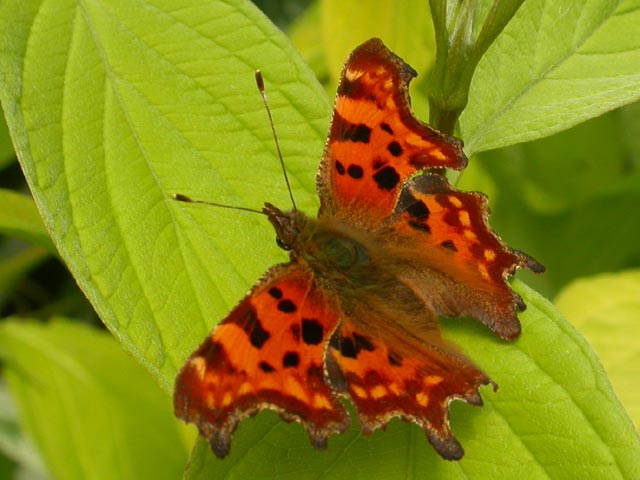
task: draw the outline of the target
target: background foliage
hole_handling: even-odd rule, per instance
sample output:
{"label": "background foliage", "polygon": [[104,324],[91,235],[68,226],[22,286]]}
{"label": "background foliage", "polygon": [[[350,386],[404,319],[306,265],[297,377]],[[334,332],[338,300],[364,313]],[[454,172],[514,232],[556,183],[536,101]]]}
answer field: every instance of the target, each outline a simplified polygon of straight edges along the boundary
{"label": "background foliage", "polygon": [[556,303],[569,321],[544,298],[517,280],[513,285],[527,300],[522,339],[508,345],[470,321],[444,322],[445,332],[501,385],[497,393],[484,389],[485,408],[452,404],[452,427],[467,451],[461,463],[442,462],[417,428],[396,421],[385,431],[363,439],[356,427],[331,441],[326,453],[313,451],[300,425],[285,424],[268,412],[242,424],[234,438],[231,457],[217,461],[203,441],[196,441],[185,478],[316,478],[419,477],[442,478],[639,478],[640,472],[638,361],[640,234],[640,107],[635,102],[640,95],[640,2],[636,0],[540,0],[481,2],[431,1],[435,31],[426,0],[402,2],[336,1],[264,3],[287,37],[248,1],[130,0],[8,0],[0,4],[0,98],[7,123],[0,128],[0,326],[0,477],[59,478],[178,478],[186,464],[195,434],[173,418],[170,397],[174,377],[182,362],[268,266],[287,257],[274,245],[272,228],[262,219],[236,212],[185,206],[168,199],[175,192],[228,204],[256,207],[266,200],[285,207],[288,203],[263,106],[252,82],[255,68],[262,69],[296,201],[308,213],[317,209],[314,178],[326,134],[337,77],[349,50],[368,37],[379,36],[421,74],[412,87],[413,106],[420,118],[446,119],[442,112],[462,112],[457,129],[472,163],[459,180],[460,188],[485,191],[490,197],[493,225],[508,243],[534,256],[549,269],[544,276],[518,275],[531,287]]}

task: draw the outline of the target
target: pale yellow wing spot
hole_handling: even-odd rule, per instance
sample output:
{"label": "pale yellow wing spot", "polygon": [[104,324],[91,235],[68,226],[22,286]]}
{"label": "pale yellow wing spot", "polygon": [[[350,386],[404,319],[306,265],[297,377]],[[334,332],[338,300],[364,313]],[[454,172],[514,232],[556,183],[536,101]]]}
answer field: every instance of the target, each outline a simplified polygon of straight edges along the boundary
{"label": "pale yellow wing spot", "polygon": [[459,219],[462,225],[466,227],[470,227],[471,225],[470,216],[467,210],[460,210],[458,214]]}
{"label": "pale yellow wing spot", "polygon": [[254,390],[252,385],[248,382],[243,382],[245,383],[242,383],[238,391],[239,396],[240,395],[244,395],[249,393],[253,391]]}
{"label": "pale yellow wing spot", "polygon": [[462,203],[460,199],[452,195],[449,195],[448,198],[449,202],[457,208],[460,208],[462,205]]}
{"label": "pale yellow wing spot", "polygon": [[490,278],[490,276],[487,269],[486,265],[482,264],[478,264],[478,269],[483,278],[487,279],[488,281]]}
{"label": "pale yellow wing spot", "polygon": [[303,387],[298,380],[292,377],[288,377],[286,380],[285,391],[289,394],[301,400],[306,401],[307,397],[306,393]]}
{"label": "pale yellow wing spot", "polygon": [[313,403],[316,408],[322,408],[329,409],[333,408],[327,397],[323,395],[319,394],[315,394],[313,398]]}
{"label": "pale yellow wing spot", "polygon": [[206,372],[206,362],[204,358],[200,356],[196,356],[189,360],[189,364],[196,373],[197,377],[201,380],[203,380]]}
{"label": "pale yellow wing spot", "polygon": [[484,252],[484,256],[486,260],[490,262],[496,259],[496,254],[494,250],[490,249],[485,249]]}
{"label": "pale yellow wing spot", "polygon": [[387,389],[382,385],[377,385],[370,390],[370,394],[373,399],[378,399],[383,397],[387,395],[388,393]]}
{"label": "pale yellow wing spot", "polygon": [[473,231],[466,229],[463,233],[464,237],[472,241],[477,241],[477,236]]}
{"label": "pale yellow wing spot", "polygon": [[232,403],[232,395],[231,393],[227,391],[223,396],[221,404],[221,407],[226,407]]}
{"label": "pale yellow wing spot", "polygon": [[352,385],[351,388],[354,394],[358,397],[363,398],[367,398],[368,396],[367,391],[361,387],[357,385]]}
{"label": "pale yellow wing spot", "polygon": [[439,384],[443,382],[443,377],[436,375],[430,375],[423,378],[423,384],[426,386],[434,386]]}
{"label": "pale yellow wing spot", "polygon": [[410,133],[404,140],[407,145],[411,147],[422,148],[428,149],[433,147],[432,143],[427,141],[420,136],[414,133]]}
{"label": "pale yellow wing spot", "polygon": [[397,383],[393,382],[388,385],[388,389],[395,395],[400,395],[402,391]]}
{"label": "pale yellow wing spot", "polygon": [[448,158],[440,149],[434,148],[429,151],[430,155],[441,161],[445,161]]}
{"label": "pale yellow wing spot", "polygon": [[424,407],[425,407],[429,404],[429,399],[428,395],[423,392],[419,392],[416,396],[416,399],[417,403]]}
{"label": "pale yellow wing spot", "polygon": [[364,73],[363,71],[359,70],[347,69],[345,72],[345,78],[350,81],[354,81],[360,78]]}

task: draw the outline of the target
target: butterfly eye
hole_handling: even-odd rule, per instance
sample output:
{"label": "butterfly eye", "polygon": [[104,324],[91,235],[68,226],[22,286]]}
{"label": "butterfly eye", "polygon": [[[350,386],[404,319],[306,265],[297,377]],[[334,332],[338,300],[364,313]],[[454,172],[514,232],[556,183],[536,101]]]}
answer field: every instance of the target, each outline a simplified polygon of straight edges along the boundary
{"label": "butterfly eye", "polygon": [[284,243],[279,236],[276,236],[276,243],[278,246],[279,247],[286,251],[287,251],[291,250],[291,246]]}

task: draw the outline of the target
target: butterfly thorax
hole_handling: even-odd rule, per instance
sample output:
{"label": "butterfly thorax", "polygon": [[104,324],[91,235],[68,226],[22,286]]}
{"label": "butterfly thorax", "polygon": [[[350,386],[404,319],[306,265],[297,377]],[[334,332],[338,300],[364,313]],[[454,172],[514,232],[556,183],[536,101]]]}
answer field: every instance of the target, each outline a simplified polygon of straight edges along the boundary
{"label": "butterfly thorax", "polygon": [[317,280],[341,286],[346,289],[356,289],[373,285],[380,285],[382,278],[382,271],[371,256],[371,233],[368,242],[362,232],[358,232],[351,226],[324,219],[315,220],[296,210],[284,212],[267,202],[263,209],[276,231],[278,245],[290,253],[291,260],[305,263],[313,272]]}

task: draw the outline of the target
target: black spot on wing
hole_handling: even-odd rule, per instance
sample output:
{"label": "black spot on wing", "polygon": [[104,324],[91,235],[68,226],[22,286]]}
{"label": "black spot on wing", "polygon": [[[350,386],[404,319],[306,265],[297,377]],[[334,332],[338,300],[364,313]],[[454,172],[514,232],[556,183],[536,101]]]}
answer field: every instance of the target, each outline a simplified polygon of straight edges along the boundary
{"label": "black spot on wing", "polygon": [[356,350],[359,353],[361,350],[372,351],[376,350],[374,346],[370,339],[364,336],[354,332],[353,337]]}
{"label": "black spot on wing", "polygon": [[343,77],[340,84],[337,92],[339,96],[353,97],[355,93],[361,89],[361,82],[357,81],[352,81],[345,77]]}
{"label": "black spot on wing", "polygon": [[414,219],[422,221],[426,221],[430,215],[430,211],[424,202],[416,199],[413,203],[409,204],[407,208],[406,207],[406,211]]}
{"label": "black spot on wing", "polygon": [[400,144],[396,141],[392,141],[387,147],[387,149],[394,157],[398,157],[403,154],[403,150]]}
{"label": "black spot on wing", "polygon": [[322,340],[324,335],[324,330],[321,324],[315,319],[302,319],[302,336],[303,342],[309,345],[315,345],[319,344]]}
{"label": "black spot on wing", "polygon": [[365,143],[365,144],[370,142],[371,128],[364,124],[360,123],[359,124],[351,123],[337,112],[335,112],[332,124],[332,132],[339,141],[347,141]]}
{"label": "black spot on wing", "polygon": [[339,350],[342,356],[355,359],[361,351],[375,351],[375,346],[368,337],[354,332],[352,337],[348,336],[333,336],[331,343],[332,348]]}
{"label": "black spot on wing", "polygon": [[288,299],[284,299],[284,300],[279,301],[277,309],[285,313],[292,313],[296,311],[297,309],[295,303]]}
{"label": "black spot on wing", "polygon": [[425,223],[413,220],[410,220],[408,223],[413,229],[421,231],[425,233],[431,233],[431,230],[429,226]]}
{"label": "black spot on wing", "polygon": [[294,368],[298,366],[300,361],[300,359],[298,353],[294,352],[287,352],[283,357],[283,359],[282,364],[284,368]]}
{"label": "black spot on wing", "polygon": [[261,349],[265,342],[270,338],[270,334],[263,328],[254,308],[252,306],[248,306],[244,312],[242,312],[240,324],[249,337],[250,342],[252,346],[258,349]]}
{"label": "black spot on wing", "polygon": [[378,170],[379,169],[388,163],[387,161],[380,157],[375,157],[372,163],[372,166],[374,170]]}
{"label": "black spot on wing", "polygon": [[383,122],[382,124],[381,122],[380,128],[391,135],[393,135],[393,131],[389,124],[385,122]]}
{"label": "black spot on wing", "polygon": [[354,179],[359,179],[363,177],[364,172],[362,167],[358,165],[353,164],[349,166],[347,171],[349,175],[350,176]]}
{"label": "black spot on wing", "polygon": [[450,240],[446,240],[446,241],[441,242],[441,246],[450,250],[456,252],[458,251],[454,243]]}
{"label": "black spot on wing", "polygon": [[335,162],[335,166],[336,170],[339,175],[344,175],[346,170],[344,166],[340,161],[336,160]]}
{"label": "black spot on wing", "polygon": [[385,190],[391,190],[396,187],[400,180],[400,177],[394,167],[388,166],[383,168],[374,174],[373,177],[374,180],[380,189]]}
{"label": "black spot on wing", "polygon": [[235,373],[236,369],[227,361],[226,352],[220,343],[216,341],[205,341],[194,354],[194,356],[198,356],[204,358],[206,365],[211,366],[216,366],[224,364],[227,372]]}
{"label": "black spot on wing", "polygon": [[387,357],[390,364],[390,365],[395,366],[401,366],[402,364],[402,357],[396,353],[391,351],[390,350]]}
{"label": "black spot on wing", "polygon": [[339,350],[341,354],[345,357],[354,359],[357,358],[357,351],[354,344],[353,340],[349,337],[342,337],[339,342]]}
{"label": "black spot on wing", "polygon": [[264,361],[263,361],[259,363],[259,367],[263,372],[268,373],[275,371],[275,368],[268,363]]}
{"label": "black spot on wing", "polygon": [[277,287],[272,287],[269,291],[268,293],[275,299],[280,299],[282,296],[282,290]]}

